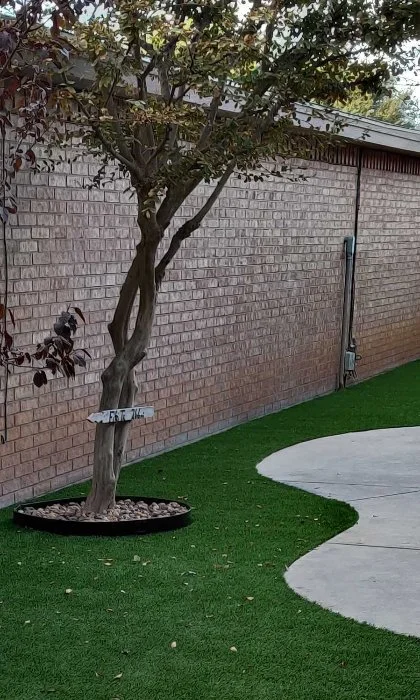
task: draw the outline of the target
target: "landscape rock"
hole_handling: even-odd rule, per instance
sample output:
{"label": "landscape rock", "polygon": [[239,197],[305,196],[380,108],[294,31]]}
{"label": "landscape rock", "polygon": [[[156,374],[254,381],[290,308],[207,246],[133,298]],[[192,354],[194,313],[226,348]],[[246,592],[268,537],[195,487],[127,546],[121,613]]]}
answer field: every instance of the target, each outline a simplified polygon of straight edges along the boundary
{"label": "landscape rock", "polygon": [[98,514],[91,513],[85,510],[85,501],[62,504],[58,503],[42,507],[26,506],[22,506],[18,511],[22,513],[33,516],[59,520],[91,522],[100,522],[109,521],[114,522],[136,520],[145,520],[151,518],[163,518],[186,513],[187,507],[177,502],[165,503],[153,502],[149,505],[143,501],[135,501],[131,499],[123,499],[117,501],[115,507],[104,513]]}

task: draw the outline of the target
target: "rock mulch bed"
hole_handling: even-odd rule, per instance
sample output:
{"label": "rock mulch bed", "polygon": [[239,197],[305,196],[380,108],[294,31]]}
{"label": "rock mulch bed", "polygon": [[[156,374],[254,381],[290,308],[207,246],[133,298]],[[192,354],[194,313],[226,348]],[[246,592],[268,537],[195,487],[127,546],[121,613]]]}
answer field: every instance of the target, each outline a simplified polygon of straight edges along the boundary
{"label": "rock mulch bed", "polygon": [[130,499],[117,500],[115,507],[104,513],[98,514],[92,513],[85,511],[85,501],[78,502],[71,502],[63,504],[59,503],[43,507],[23,506],[19,508],[19,512],[29,515],[48,519],[85,522],[104,521],[114,522],[136,520],[145,520],[153,518],[164,518],[182,514],[188,512],[188,508],[179,503],[175,502],[168,503],[164,502],[155,502],[148,504],[143,501],[134,501]]}

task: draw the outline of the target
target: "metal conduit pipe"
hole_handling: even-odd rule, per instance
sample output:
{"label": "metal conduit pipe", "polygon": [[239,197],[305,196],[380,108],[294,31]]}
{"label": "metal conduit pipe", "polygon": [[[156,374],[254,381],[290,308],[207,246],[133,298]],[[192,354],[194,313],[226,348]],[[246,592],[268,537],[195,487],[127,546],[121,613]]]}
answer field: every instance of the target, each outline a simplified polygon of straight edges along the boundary
{"label": "metal conduit pipe", "polygon": [[345,260],[345,273],[343,306],[339,369],[338,382],[338,389],[345,388],[348,377],[352,376],[356,376],[356,361],[359,359],[356,353],[356,343],[353,332],[354,320],[355,298],[355,279],[357,244],[359,224],[360,199],[361,189],[362,155],[362,149],[359,148],[358,161],[356,179],[356,189],[354,219],[353,236],[346,237],[344,240]]}

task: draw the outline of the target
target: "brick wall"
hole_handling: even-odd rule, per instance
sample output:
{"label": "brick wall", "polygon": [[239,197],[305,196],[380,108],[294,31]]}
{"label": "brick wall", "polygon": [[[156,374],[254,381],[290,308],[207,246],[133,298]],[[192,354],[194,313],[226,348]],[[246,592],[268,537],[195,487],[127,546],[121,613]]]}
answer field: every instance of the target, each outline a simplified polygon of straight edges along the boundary
{"label": "brick wall", "polygon": [[420,250],[418,244],[420,229],[420,176],[366,169],[362,171],[361,186],[361,203],[356,282],[355,332],[359,342],[359,351],[362,357],[358,370],[360,376],[365,377],[418,357],[420,353]]}
{"label": "brick wall", "polygon": [[[304,182],[273,181],[246,185],[234,180],[228,185],[202,228],[188,241],[171,267],[162,288],[152,345],[139,373],[138,403],[153,404],[156,410],[155,418],[133,424],[127,457],[130,461],[180,444],[333,389],[338,369],[343,282],[343,238],[353,232],[356,168],[311,161]],[[88,321],[77,337],[94,355],[86,372],[80,372],[73,384],[59,378],[40,390],[32,387],[30,374],[17,372],[9,380],[9,441],[0,448],[0,505],[30,497],[90,476],[94,433],[85,417],[97,407],[100,373],[110,352],[106,328],[135,244],[134,207],[122,182],[110,184],[102,191],[84,189],[88,176],[97,172],[93,162],[62,164],[55,174],[22,174],[19,189],[19,213],[9,232],[11,306],[18,324],[17,344],[30,345],[49,332],[57,314],[70,302],[82,307]],[[420,177],[372,171],[364,173],[358,272],[357,324],[364,376],[417,354],[412,329],[418,320],[417,294],[411,291],[420,281],[414,260],[410,258],[411,277],[407,278],[408,245],[419,219],[411,199],[419,194]],[[386,249],[390,268],[398,255],[399,267],[387,276],[386,288],[393,312],[376,313],[386,270],[379,257],[384,236],[392,247]],[[197,190],[180,213],[180,222],[204,202],[205,187]],[[410,281],[410,298],[404,307],[404,285]]]}

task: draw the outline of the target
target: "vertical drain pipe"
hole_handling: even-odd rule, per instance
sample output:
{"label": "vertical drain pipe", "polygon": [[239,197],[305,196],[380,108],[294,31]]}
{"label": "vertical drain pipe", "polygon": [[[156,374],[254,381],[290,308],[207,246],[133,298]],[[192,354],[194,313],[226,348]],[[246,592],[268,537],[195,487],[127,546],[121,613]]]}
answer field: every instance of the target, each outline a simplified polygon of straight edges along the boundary
{"label": "vertical drain pipe", "polygon": [[357,166],[356,189],[353,236],[344,238],[345,258],[345,276],[342,325],[340,355],[340,362],[338,382],[339,389],[345,388],[348,373],[355,375],[356,345],[353,336],[354,313],[355,301],[355,274],[358,228],[359,228],[360,195],[361,189],[362,155],[362,149],[359,147]]}

